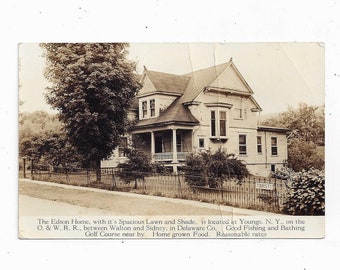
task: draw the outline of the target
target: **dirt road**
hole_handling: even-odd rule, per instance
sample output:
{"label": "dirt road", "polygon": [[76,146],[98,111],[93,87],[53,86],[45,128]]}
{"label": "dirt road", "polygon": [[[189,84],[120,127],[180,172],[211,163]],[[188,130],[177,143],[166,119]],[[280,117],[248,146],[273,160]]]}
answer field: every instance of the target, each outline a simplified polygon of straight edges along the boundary
{"label": "dirt road", "polygon": [[143,195],[86,188],[69,186],[49,183],[35,181],[19,180],[19,213],[25,215],[76,215],[80,214],[89,215],[122,215],[126,216],[141,215],[232,215],[232,211],[227,211],[216,205],[191,201],[158,197]]}

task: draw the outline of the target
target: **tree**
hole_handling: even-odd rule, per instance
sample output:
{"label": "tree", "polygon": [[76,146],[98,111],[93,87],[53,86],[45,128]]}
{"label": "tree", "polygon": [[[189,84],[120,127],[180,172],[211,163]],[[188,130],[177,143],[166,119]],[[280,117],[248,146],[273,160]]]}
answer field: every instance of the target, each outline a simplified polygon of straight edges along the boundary
{"label": "tree", "polygon": [[128,44],[122,43],[115,44],[81,43],[40,44],[44,50],[47,63],[45,77],[52,85],[48,90],[46,97],[49,104],[59,111],[59,117],[65,127],[66,133],[72,144],[82,156],[87,166],[97,168],[97,180],[100,181],[100,161],[110,156],[114,148],[118,147],[120,135],[125,132],[128,120],[127,113],[139,86],[135,73],[135,63],[126,59]]}
{"label": "tree", "polygon": [[320,148],[315,143],[311,141],[307,141],[296,138],[289,139],[288,148],[288,166],[295,171],[302,171],[303,169],[308,170],[312,168],[323,170],[324,168],[324,158],[322,153],[323,149],[319,150]]}
{"label": "tree", "polygon": [[323,169],[324,165],[324,159],[323,148],[325,141],[325,126],[324,109],[316,106],[310,106],[304,103],[300,103],[298,109],[294,109],[290,106],[286,112],[262,122],[262,124],[270,126],[282,126],[290,129],[288,136],[288,165],[297,172],[303,169],[307,170],[313,167],[319,169]]}
{"label": "tree", "polygon": [[41,166],[45,167],[49,166],[54,168],[60,166],[65,167],[74,166],[79,167],[81,163],[81,158],[74,147],[69,143],[68,139],[65,135],[65,133],[60,130],[52,131],[47,130],[42,132],[36,133],[25,137],[21,140],[19,144],[19,148],[21,155],[27,157],[33,161],[38,167]]}

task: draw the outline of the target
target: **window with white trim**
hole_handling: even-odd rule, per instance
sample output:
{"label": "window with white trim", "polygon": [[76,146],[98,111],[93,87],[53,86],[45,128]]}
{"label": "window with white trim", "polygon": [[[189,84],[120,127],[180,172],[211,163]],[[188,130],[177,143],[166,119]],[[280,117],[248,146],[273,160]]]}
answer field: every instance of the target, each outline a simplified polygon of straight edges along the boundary
{"label": "window with white trim", "polygon": [[234,119],[243,119],[243,109],[241,108],[235,108],[234,110],[235,114]]}
{"label": "window with white trim", "polygon": [[147,101],[143,101],[142,104],[142,118],[146,118],[147,116]]}
{"label": "window with white trim", "polygon": [[220,111],[219,114],[219,128],[220,134],[218,135],[222,136],[226,136],[226,111]]}
{"label": "window with white trim", "polygon": [[227,112],[222,110],[212,110],[211,113],[211,127],[210,125],[211,133],[210,131],[211,137],[226,137],[227,135]]}
{"label": "window with white trim", "polygon": [[247,153],[246,139],[246,135],[240,134],[239,137],[239,155],[246,155]]}
{"label": "window with white trim", "polygon": [[277,156],[278,154],[277,138],[278,137],[271,137],[271,155],[273,156]]}
{"label": "window with white trim", "polygon": [[155,116],[155,99],[151,99],[150,102],[150,116],[153,117]]}
{"label": "window with white trim", "polygon": [[203,138],[199,138],[199,143],[198,147],[201,148],[205,148],[205,139]]}
{"label": "window with white trim", "polygon": [[258,154],[262,154],[262,137],[261,136],[257,136],[257,152]]}
{"label": "window with white trim", "polygon": [[126,157],[126,155],[125,151],[124,151],[128,144],[127,139],[126,137],[122,137],[118,147],[118,156],[121,157]]}
{"label": "window with white trim", "polygon": [[182,136],[181,134],[177,134],[176,137],[176,146],[177,152],[182,152]]}

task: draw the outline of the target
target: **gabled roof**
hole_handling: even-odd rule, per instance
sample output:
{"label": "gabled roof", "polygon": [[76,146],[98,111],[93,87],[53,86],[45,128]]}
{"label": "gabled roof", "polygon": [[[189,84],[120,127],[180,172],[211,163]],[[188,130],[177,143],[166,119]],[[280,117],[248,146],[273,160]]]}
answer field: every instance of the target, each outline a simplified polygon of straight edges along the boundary
{"label": "gabled roof", "polygon": [[186,123],[189,125],[194,125],[200,123],[191,113],[187,106],[183,105],[195,101],[199,94],[206,89],[218,89],[212,85],[227,68],[231,67],[242,82],[246,90],[240,91],[238,90],[228,89],[228,91],[248,96],[254,103],[257,109],[261,111],[260,107],[252,96],[253,92],[233,63],[231,58],[228,62],[182,75],[178,75],[148,70],[144,67],[144,71],[141,78],[141,83],[148,77],[148,82],[152,92],[146,91],[139,96],[146,94],[159,93],[170,94],[178,96],[175,100],[165,111],[161,112],[158,117],[154,118],[139,120],[134,128],[139,128],[158,125],[159,126],[171,123]]}
{"label": "gabled roof", "polygon": [[218,77],[231,63],[231,61],[225,63],[211,67],[199,70],[186,74],[183,76],[190,77],[190,81],[182,98],[182,102],[186,102],[191,101],[197,97],[199,93],[203,90],[204,87],[208,86],[215,81]]}
{"label": "gabled roof", "polygon": [[172,74],[160,72],[146,70],[145,72],[154,86],[157,91],[160,92],[165,92],[181,94],[186,90],[190,77]]}

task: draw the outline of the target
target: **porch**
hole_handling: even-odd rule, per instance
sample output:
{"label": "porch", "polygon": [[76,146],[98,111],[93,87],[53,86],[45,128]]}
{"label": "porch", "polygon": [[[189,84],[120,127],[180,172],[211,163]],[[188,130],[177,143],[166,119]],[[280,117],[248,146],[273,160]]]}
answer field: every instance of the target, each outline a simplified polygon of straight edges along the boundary
{"label": "porch", "polygon": [[181,128],[177,127],[170,128],[147,131],[143,131],[133,132],[132,135],[138,142],[139,148],[148,155],[152,162],[161,162],[168,167],[172,167],[174,171],[177,171],[177,167],[182,165],[186,158],[186,155],[192,151],[192,140],[193,134],[192,129]]}

